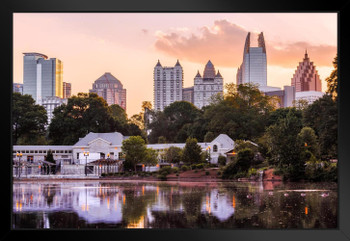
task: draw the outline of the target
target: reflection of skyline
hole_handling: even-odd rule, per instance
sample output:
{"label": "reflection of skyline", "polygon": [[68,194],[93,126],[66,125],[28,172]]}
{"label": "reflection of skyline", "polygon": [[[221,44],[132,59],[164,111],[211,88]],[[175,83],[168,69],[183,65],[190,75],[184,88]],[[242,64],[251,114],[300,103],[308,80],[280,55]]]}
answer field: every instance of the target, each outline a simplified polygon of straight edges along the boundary
{"label": "reflection of skyline", "polygon": [[[13,184],[13,211],[14,215],[37,213],[37,218],[42,219],[43,227],[53,228],[49,221],[52,214],[57,212],[66,213],[74,213],[87,224],[99,224],[104,223],[129,228],[159,227],[161,218],[174,219],[175,215],[184,217],[179,221],[192,225],[199,217],[204,217],[211,222],[219,222],[223,223],[232,222],[236,219],[249,218],[257,213],[274,198],[269,191],[263,190],[262,185],[243,185],[238,188],[236,186],[228,187],[224,185],[209,185],[198,188],[191,186],[173,184],[157,185],[150,183],[125,184],[121,183],[115,184],[95,183],[86,184],[82,183],[71,183],[49,184],[34,183],[30,184],[23,183]],[[283,198],[283,192],[279,191],[274,192],[280,206],[266,211],[272,216],[278,215],[279,210],[286,207],[282,206],[291,198]],[[310,205],[304,201],[312,196],[310,195],[301,201],[300,212],[309,217],[313,214]],[[311,204],[319,203],[321,200],[311,199]],[[319,194],[314,194],[314,198],[320,199]],[[299,193],[295,192],[295,197],[301,198]],[[252,194],[252,198],[248,198],[248,194]]]}

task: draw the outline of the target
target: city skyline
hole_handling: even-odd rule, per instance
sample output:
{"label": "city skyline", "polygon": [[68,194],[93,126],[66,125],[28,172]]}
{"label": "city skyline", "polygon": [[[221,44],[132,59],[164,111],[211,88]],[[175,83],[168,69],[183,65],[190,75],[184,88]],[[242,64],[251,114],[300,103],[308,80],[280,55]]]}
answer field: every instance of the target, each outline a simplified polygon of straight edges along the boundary
{"label": "city skyline", "polygon": [[128,104],[127,113],[129,117],[140,112],[142,101],[153,101],[153,69],[159,58],[164,66],[172,66],[178,58],[184,70],[184,87],[193,86],[193,79],[208,59],[213,61],[223,77],[225,83],[235,83],[237,69],[242,61],[242,51],[247,33],[252,32],[252,40],[256,39],[257,34],[263,31],[267,50],[267,85],[281,87],[289,84],[306,48],[318,71],[322,82],[322,91],[326,90],[325,78],[329,76],[333,68],[332,62],[337,50],[337,15],[333,13],[261,13],[255,14],[245,13],[87,13],[14,13],[13,45],[14,49],[13,64],[13,83],[23,83],[23,52],[38,52],[63,61],[63,81],[72,83],[72,95],[82,92],[88,93],[93,82],[105,72],[109,72],[122,80],[124,87],[128,92],[127,100]]}

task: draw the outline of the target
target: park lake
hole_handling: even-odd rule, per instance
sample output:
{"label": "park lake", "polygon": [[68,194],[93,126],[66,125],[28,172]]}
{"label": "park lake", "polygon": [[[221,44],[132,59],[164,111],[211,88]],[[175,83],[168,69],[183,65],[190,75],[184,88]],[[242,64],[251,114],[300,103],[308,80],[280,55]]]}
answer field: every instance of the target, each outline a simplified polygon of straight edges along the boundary
{"label": "park lake", "polygon": [[109,180],[88,180],[72,181],[32,181],[27,182],[17,181],[13,182],[13,199],[12,228],[17,229],[70,229],[151,228],[162,229],[166,228],[243,229],[317,229],[337,228],[338,198],[337,183],[247,182],[189,182],[167,181],[143,181],[131,180],[125,181]]}

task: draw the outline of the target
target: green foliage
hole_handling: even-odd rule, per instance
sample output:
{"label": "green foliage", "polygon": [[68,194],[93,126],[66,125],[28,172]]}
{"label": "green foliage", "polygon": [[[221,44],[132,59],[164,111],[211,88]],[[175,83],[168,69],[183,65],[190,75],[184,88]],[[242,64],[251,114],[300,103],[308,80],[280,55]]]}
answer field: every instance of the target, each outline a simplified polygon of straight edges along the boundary
{"label": "green foliage", "polygon": [[189,138],[186,140],[186,144],[184,148],[182,157],[182,161],[187,164],[199,163],[201,159],[201,152],[202,152],[201,148],[197,143],[197,139],[193,138]]}
{"label": "green foliage", "polygon": [[122,133],[124,135],[143,135],[140,129],[136,125],[131,123],[127,120],[125,111],[120,107],[116,105],[108,106],[107,102],[101,97],[94,93],[77,93],[79,94],[68,99],[68,103],[55,108],[49,128],[49,137],[54,145],[69,145],[74,144],[78,141],[80,137],[83,137],[90,132],[100,133],[107,132],[113,132],[117,131]]}
{"label": "green foliage", "polygon": [[214,140],[216,136],[215,136],[213,132],[209,131],[205,134],[204,138],[204,142],[210,142]]}
{"label": "green foliage", "polygon": [[330,94],[332,96],[333,100],[336,100],[338,95],[338,73],[337,69],[338,65],[338,59],[337,54],[333,61],[334,70],[333,70],[328,78],[326,78],[327,85],[327,89],[326,93]]}
{"label": "green foliage", "polygon": [[238,152],[236,160],[226,165],[223,169],[222,178],[226,179],[229,178],[234,178],[245,177],[252,163],[254,158],[254,154],[252,150],[248,148],[244,148],[246,149],[243,149]]}
{"label": "green foliage", "polygon": [[181,171],[183,171],[184,172],[189,170],[189,167],[186,165],[182,165],[181,167]]}
{"label": "green foliage", "polygon": [[141,136],[132,136],[122,142],[122,151],[126,154],[124,164],[123,162],[124,167],[133,167],[136,173],[136,168],[137,164],[143,163],[144,159],[144,158],[147,154],[147,150],[145,142],[142,138]]}
{"label": "green foliage", "polygon": [[172,146],[168,148],[165,153],[165,160],[169,163],[173,163],[177,164],[180,163],[182,156],[182,149],[178,147],[177,147]]}
{"label": "green foliage", "polygon": [[142,159],[142,163],[146,165],[147,166],[153,166],[157,164],[158,162],[158,155],[156,150],[150,148],[146,148],[144,155],[144,157]]}
{"label": "green foliage", "polygon": [[312,153],[313,155],[318,156],[319,156],[319,146],[318,139],[313,129],[309,127],[303,127],[297,137],[298,140],[304,151],[308,151]]}
{"label": "green foliage", "polygon": [[201,114],[200,110],[193,105],[193,104],[186,101],[178,101],[171,104],[165,108],[163,112],[159,112],[155,113],[153,121],[149,125],[150,130],[152,130],[148,138],[151,143],[157,143],[159,136],[164,136],[168,142],[184,142],[188,138],[190,134],[188,129],[190,126],[185,124],[190,124],[194,123],[195,119]]}
{"label": "green foliage", "polygon": [[45,161],[46,160],[48,162],[55,164],[56,162],[54,159],[53,155],[51,150],[48,150],[46,157]]}
{"label": "green foliage", "polygon": [[12,111],[12,139],[14,145],[18,144],[25,145],[47,144],[44,136],[46,135],[45,126],[47,123],[47,114],[44,106],[36,105],[34,99],[29,95],[22,95],[18,93],[13,93],[12,102],[13,100]]}
{"label": "green foliage", "polygon": [[321,159],[325,160],[330,159],[337,159],[338,133],[338,113],[337,102],[333,100],[330,95],[324,95],[323,97],[315,101],[310,105],[303,112],[303,124],[313,129],[315,133],[318,138],[319,147]]}
{"label": "green foliage", "polygon": [[218,157],[218,164],[221,166],[225,166],[226,164],[226,157],[221,155]]}

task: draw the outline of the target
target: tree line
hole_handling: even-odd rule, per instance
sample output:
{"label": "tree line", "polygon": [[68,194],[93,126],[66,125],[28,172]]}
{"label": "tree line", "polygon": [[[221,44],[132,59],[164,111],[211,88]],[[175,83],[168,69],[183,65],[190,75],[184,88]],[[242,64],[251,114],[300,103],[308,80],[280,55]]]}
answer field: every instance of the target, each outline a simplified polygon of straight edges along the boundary
{"label": "tree line", "polygon": [[[217,136],[222,133],[226,134],[234,140],[249,140],[258,144],[258,153],[268,164],[274,166],[285,175],[292,179],[299,179],[309,173],[318,169],[320,165],[328,165],[330,160],[337,159],[337,135],[338,125],[337,88],[338,84],[337,71],[337,56],[333,61],[334,69],[327,79],[327,91],[325,95],[311,104],[296,103],[295,107],[281,108],[276,108],[277,98],[264,95],[256,86],[249,84],[237,85],[230,83],[225,85],[226,94],[214,96],[210,105],[199,109],[191,103],[184,101],[175,102],[168,106],[162,111],[153,111],[150,102],[143,102],[141,112],[128,119],[124,110],[118,105],[109,106],[104,99],[93,93],[81,93],[68,99],[68,103],[55,108],[51,123],[47,127],[47,117],[45,109],[41,106],[35,104],[34,100],[28,95],[13,94],[12,127],[12,136],[13,144],[44,144],[67,145],[73,144],[90,132],[112,132],[117,131],[126,136],[140,136],[145,143],[183,143],[190,138],[194,139],[199,142],[210,142]],[[252,159],[249,150],[239,155],[244,159]],[[233,168],[237,172],[241,169]]]}

